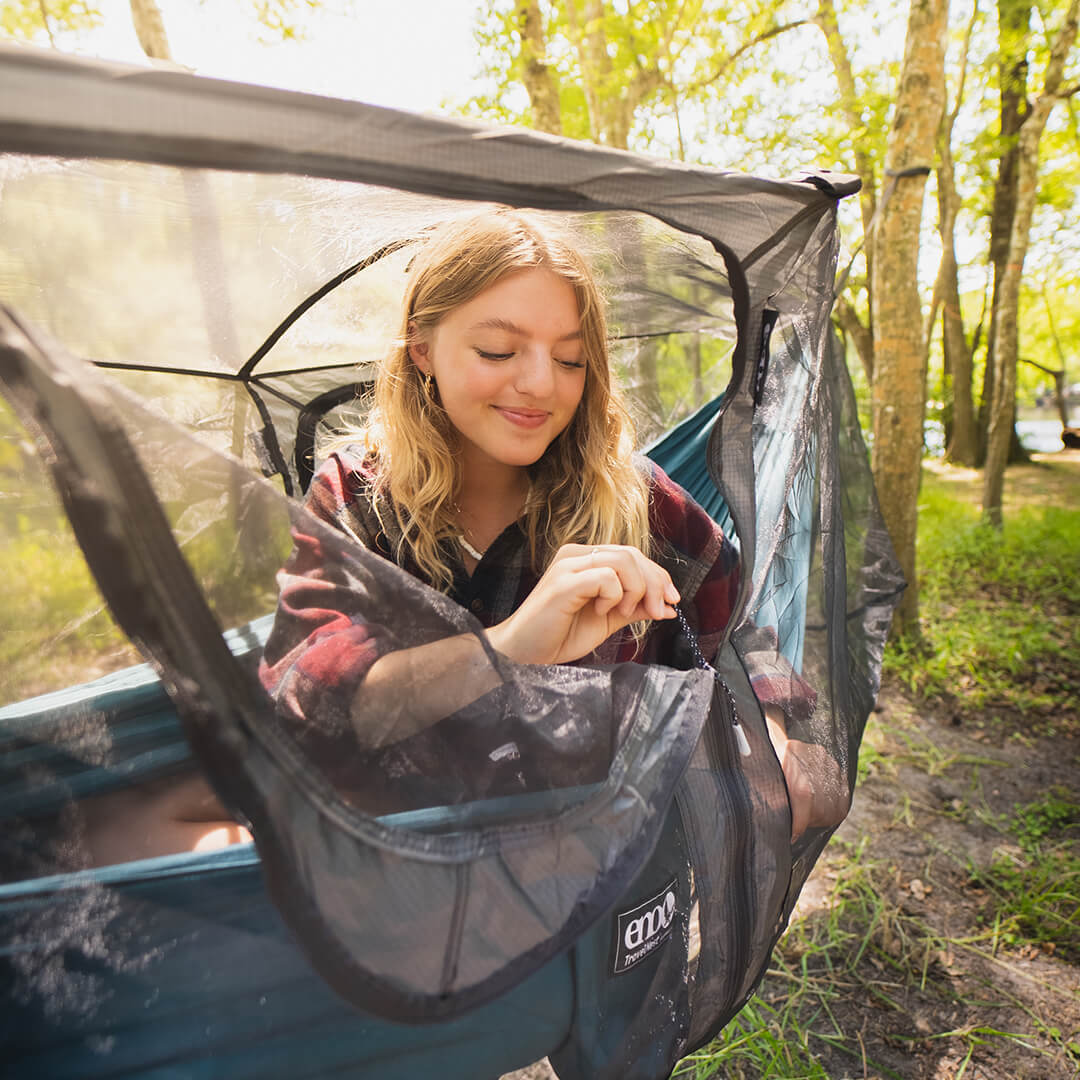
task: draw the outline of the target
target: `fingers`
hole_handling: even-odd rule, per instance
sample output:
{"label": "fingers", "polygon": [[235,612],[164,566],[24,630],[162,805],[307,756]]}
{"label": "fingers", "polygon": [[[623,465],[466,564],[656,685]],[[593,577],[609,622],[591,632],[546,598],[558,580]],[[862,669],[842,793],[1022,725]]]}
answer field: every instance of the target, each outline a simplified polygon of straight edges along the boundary
{"label": "fingers", "polygon": [[511,616],[488,631],[490,640],[506,655],[522,663],[560,663],[579,659],[593,650],[614,633],[632,622],[675,618],[679,595],[666,571],[634,548],[616,545],[566,545],[559,550],[535,588]]}
{"label": "fingers", "polygon": [[617,545],[600,545],[589,548],[582,545],[567,545],[555,556],[565,569],[582,573],[602,568],[612,571],[617,581],[620,595],[615,597],[613,587],[606,585],[602,597],[597,598],[596,611],[602,615],[614,614],[626,623],[643,619],[661,620],[674,617],[674,604],[679,603],[679,594],[666,570],[633,547]]}

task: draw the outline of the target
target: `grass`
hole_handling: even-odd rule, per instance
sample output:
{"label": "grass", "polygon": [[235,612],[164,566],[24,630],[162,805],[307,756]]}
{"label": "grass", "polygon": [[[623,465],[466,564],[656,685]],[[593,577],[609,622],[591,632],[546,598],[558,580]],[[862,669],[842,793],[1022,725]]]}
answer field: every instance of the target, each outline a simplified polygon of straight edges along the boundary
{"label": "grass", "polygon": [[[773,964],[755,998],[709,1046],[683,1060],[673,1076],[682,1080],[763,1080],[814,1080],[831,1077],[825,1061],[847,1060],[847,1075],[899,1080],[909,1075],[874,1057],[846,1007],[853,1001],[867,1002],[881,1016],[895,1018],[894,1030],[884,1040],[905,1055],[917,1044],[949,1043],[955,1070],[947,1075],[962,1079],[980,1047],[1006,1040],[1034,1058],[1056,1051],[1080,1065],[1080,1050],[1052,1022],[1052,1017],[1028,1009],[992,984],[985,986],[988,998],[954,980],[956,957],[963,953],[991,960],[998,949],[1036,940],[1024,937],[1023,917],[1001,915],[995,925],[969,936],[949,936],[938,932],[911,907],[890,859],[874,855],[870,837],[864,836],[858,843],[832,841],[843,854],[834,853],[827,896],[822,908],[795,920],[774,954]],[[1035,1046],[1029,1033],[1007,1030],[992,1023],[993,1011],[1007,1004],[1019,1006],[1046,1042]],[[955,1024],[956,1008],[988,1017],[984,1022]],[[999,883],[1004,898],[1019,902],[1023,892]],[[1077,896],[1075,883],[1064,883],[1064,888]]]}
{"label": "grass", "polygon": [[120,653],[133,663],[134,652],[105,609],[100,594],[65,522],[57,519],[51,528],[41,529],[20,516],[12,533],[0,547],[0,570],[5,582],[5,601],[0,610],[0,702],[14,701],[94,676],[101,658]]}
{"label": "grass", "polygon": [[[1062,714],[1080,712],[1080,542],[1080,508],[1051,504],[1022,506],[1007,513],[1004,527],[1000,532],[981,522],[978,507],[958,496],[954,484],[936,472],[925,472],[920,504],[918,555],[920,570],[921,638],[893,641],[886,650],[885,671],[922,699],[945,701],[962,714],[1007,709],[1043,716],[1045,726],[1053,728]],[[1080,507],[1080,477],[1071,504]]]}
{"label": "grass", "polygon": [[1057,786],[1034,801],[1018,806],[1005,828],[1017,841],[1016,849],[996,858],[988,868],[973,871],[972,880],[991,894],[992,902],[984,918],[993,928],[995,946],[1036,948],[1080,964],[1080,804],[1066,789]]}
{"label": "grass", "polygon": [[[4,584],[4,600],[0,607],[0,706],[92,679],[142,659],[113,621],[88,567],[41,459],[33,454],[7,409],[0,401],[0,577]],[[234,626],[274,610],[277,592],[274,576],[291,548],[287,517],[255,490],[232,491],[228,474],[198,469],[169,468],[156,477],[159,492],[172,492],[174,502],[165,504],[184,552],[208,601],[223,626]]]}

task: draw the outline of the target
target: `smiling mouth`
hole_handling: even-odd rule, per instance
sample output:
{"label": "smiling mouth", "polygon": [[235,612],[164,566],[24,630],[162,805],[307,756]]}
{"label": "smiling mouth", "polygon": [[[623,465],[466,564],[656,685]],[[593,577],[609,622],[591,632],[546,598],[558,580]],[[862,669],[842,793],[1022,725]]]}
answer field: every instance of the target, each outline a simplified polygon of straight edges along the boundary
{"label": "smiling mouth", "polygon": [[544,424],[550,415],[547,411],[494,406],[495,410],[504,418],[516,426],[529,429],[539,427]]}

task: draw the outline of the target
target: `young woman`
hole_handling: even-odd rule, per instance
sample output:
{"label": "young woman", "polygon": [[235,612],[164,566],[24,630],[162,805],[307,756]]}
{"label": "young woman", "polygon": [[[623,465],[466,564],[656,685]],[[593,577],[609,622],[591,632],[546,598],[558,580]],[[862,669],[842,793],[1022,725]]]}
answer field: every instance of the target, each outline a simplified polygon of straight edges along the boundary
{"label": "young woman", "polygon": [[[400,340],[377,376],[373,409],[353,445],[331,455],[314,478],[307,504],[311,512],[475,613],[495,651],[521,664],[636,661],[689,667],[690,647],[674,618],[679,604],[707,657],[715,652],[730,617],[738,583],[738,558],[730,542],[698,505],[657,467],[632,454],[633,428],[611,377],[603,302],[588,267],[572,244],[526,213],[490,212],[442,227],[414,257],[404,300]],[[500,679],[476,635],[464,634],[409,648],[387,648],[383,631],[365,612],[363,591],[327,563],[322,541],[297,529],[293,554],[282,573],[279,610],[261,667],[262,680],[282,712],[301,725],[314,716],[329,728],[350,729],[365,752],[402,745],[494,688]],[[846,808],[846,785],[836,783],[836,766],[821,748],[786,739],[785,716],[812,705],[813,692],[788,669],[783,680],[762,678],[769,729],[792,795],[794,833],[840,820]],[[786,698],[769,688],[784,684]]]}
{"label": "young woman", "polygon": [[[633,428],[610,374],[604,306],[588,267],[573,245],[525,213],[496,212],[444,226],[414,256],[405,297],[400,339],[377,377],[374,409],[350,446],[330,455],[313,480],[307,503],[311,513],[476,614],[494,650],[521,664],[646,662],[689,668],[691,648],[675,617],[678,604],[707,658],[715,653],[730,617],[738,586],[738,554],[707,514],[657,467],[632,453]],[[485,792],[522,779],[527,767],[492,732],[494,751],[479,761],[472,747],[458,751],[444,721],[497,688],[502,679],[475,633],[400,648],[400,627],[377,625],[360,582],[312,529],[297,528],[293,553],[280,575],[280,604],[259,672],[278,709],[324,758],[346,788],[360,773],[365,799],[392,810],[396,777],[487,772]],[[200,775],[84,802],[85,856],[95,866],[190,849],[207,850],[251,838],[230,818]],[[794,834],[841,821],[847,809],[847,785],[824,748],[787,738],[786,721],[813,707],[814,692],[779,660],[772,669],[759,666],[755,686],[791,797]]]}

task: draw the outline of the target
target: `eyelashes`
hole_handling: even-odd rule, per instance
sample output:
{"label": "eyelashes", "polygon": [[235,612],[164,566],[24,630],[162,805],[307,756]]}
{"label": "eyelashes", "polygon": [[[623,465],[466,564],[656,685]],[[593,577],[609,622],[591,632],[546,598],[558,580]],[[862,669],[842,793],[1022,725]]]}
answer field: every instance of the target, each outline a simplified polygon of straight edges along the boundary
{"label": "eyelashes", "polygon": [[[483,359],[490,361],[497,362],[505,361],[510,359],[514,356],[514,352],[504,353],[491,352],[474,347],[474,351]],[[579,370],[586,367],[585,361],[571,361],[555,359],[555,362],[565,369],[572,370]]]}

